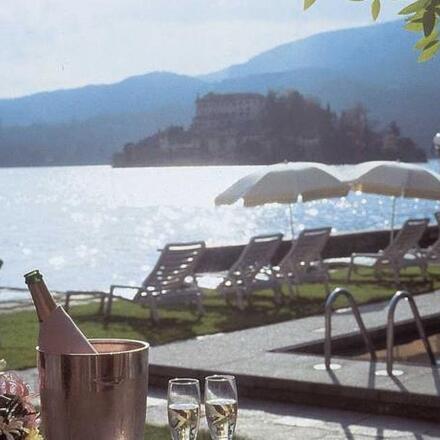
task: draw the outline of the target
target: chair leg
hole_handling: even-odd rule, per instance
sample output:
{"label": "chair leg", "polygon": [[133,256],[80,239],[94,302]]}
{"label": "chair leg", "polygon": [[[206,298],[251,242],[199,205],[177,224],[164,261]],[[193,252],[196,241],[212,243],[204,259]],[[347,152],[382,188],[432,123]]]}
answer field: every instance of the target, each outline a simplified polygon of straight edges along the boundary
{"label": "chair leg", "polygon": [[105,308],[104,319],[106,323],[109,321],[111,314],[112,310],[113,298],[112,290],[110,290],[110,293],[107,300],[107,305]]}
{"label": "chair leg", "polygon": [[330,290],[329,279],[327,278],[324,282],[324,284],[325,292],[327,296],[330,294]]}
{"label": "chair leg", "polygon": [[100,315],[104,313],[105,307],[105,302],[106,296],[103,292],[101,295],[100,304],[98,312]]}
{"label": "chair leg", "polygon": [[295,293],[291,281],[287,275],[286,274],[283,278],[283,280],[287,286],[289,296],[289,300],[292,301],[294,299],[295,295]]}
{"label": "chair leg", "polygon": [[153,297],[152,300],[150,302],[150,317],[155,324],[157,324],[160,320],[159,314],[158,312],[157,303],[155,299]]}
{"label": "chair leg", "polygon": [[274,296],[274,301],[276,305],[282,305],[284,302],[284,297],[281,286],[277,283],[273,288]]}
{"label": "chair leg", "polygon": [[354,260],[353,255],[350,260],[350,263],[347,276],[347,282],[350,282],[351,280],[352,273],[354,268]]}
{"label": "chair leg", "polygon": [[427,268],[427,264],[425,262],[421,261],[420,260],[419,265],[424,282],[425,281],[427,281],[429,277],[428,274]]}
{"label": "chair leg", "polygon": [[220,296],[223,296],[227,305],[229,306],[233,306],[231,298],[231,292],[230,294],[231,286],[227,286],[222,284],[219,286],[218,286],[216,290]]}
{"label": "chair leg", "polygon": [[400,268],[398,267],[393,266],[392,268],[393,272],[394,280],[397,288],[400,284]]}
{"label": "chair leg", "polygon": [[201,293],[200,292],[197,296],[197,300],[196,306],[197,304],[197,309],[199,317],[203,316],[205,314],[205,310],[203,304],[203,297]]}
{"label": "chair leg", "polygon": [[300,294],[299,284],[296,282],[291,284],[291,302],[295,301],[294,300],[299,298]]}
{"label": "chair leg", "polygon": [[69,292],[66,292],[65,299],[65,303],[64,307],[66,312],[69,312],[70,304],[70,296],[71,296]]}
{"label": "chair leg", "polygon": [[238,309],[242,311],[245,309],[244,299],[244,295],[242,289],[237,287],[236,290],[236,301]]}
{"label": "chair leg", "polygon": [[244,295],[244,299],[245,298],[247,303],[247,307],[249,308],[253,306],[253,295],[252,297],[253,291],[246,291]]}
{"label": "chair leg", "polygon": [[226,304],[229,306],[233,306],[233,302],[231,298],[231,293],[225,292],[223,295],[225,299]]}
{"label": "chair leg", "polygon": [[374,276],[377,280],[381,280],[382,278],[382,273],[378,268],[374,268]]}

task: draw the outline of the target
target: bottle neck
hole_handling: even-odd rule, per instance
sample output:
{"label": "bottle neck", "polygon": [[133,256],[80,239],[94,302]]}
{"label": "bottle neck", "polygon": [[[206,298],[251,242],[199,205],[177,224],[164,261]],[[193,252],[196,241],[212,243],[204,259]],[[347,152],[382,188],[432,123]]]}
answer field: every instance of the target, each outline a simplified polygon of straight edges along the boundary
{"label": "bottle neck", "polygon": [[31,294],[37,313],[38,318],[40,322],[45,321],[52,313],[57,307],[57,305],[54,300],[52,296],[46,286],[41,275],[38,271],[35,271],[25,275],[26,283]]}

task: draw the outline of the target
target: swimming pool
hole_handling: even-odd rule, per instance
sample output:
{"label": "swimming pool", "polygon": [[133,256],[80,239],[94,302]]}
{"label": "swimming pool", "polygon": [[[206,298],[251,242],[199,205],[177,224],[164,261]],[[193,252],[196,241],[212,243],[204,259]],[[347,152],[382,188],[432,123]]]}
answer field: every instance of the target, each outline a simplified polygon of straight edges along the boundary
{"label": "swimming pool", "polygon": [[[414,321],[409,320],[396,323],[395,328],[394,358],[395,362],[417,365],[431,366],[430,360],[421,341]],[[332,357],[347,358],[362,361],[370,360],[370,355],[365,346],[364,342],[360,333],[349,333],[351,334],[340,335],[332,337]],[[440,314],[432,316],[423,320],[423,324],[434,354],[440,356]],[[316,342],[281,348],[274,352],[318,355],[324,355],[324,340],[320,340]],[[378,361],[381,362],[386,360],[386,327],[379,327],[369,330]]]}

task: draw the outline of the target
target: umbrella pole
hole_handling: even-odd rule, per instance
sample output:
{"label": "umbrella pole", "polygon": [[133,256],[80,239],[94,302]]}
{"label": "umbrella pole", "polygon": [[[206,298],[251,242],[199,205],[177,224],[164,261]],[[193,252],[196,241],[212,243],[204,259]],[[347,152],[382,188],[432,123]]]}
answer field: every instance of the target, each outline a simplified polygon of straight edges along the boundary
{"label": "umbrella pole", "polygon": [[394,230],[395,220],[396,204],[397,198],[395,195],[393,198],[392,208],[391,221],[390,240],[390,244],[393,242],[394,238]]}
{"label": "umbrella pole", "polygon": [[294,236],[293,219],[293,208],[291,203],[289,203],[289,210],[290,228],[291,234],[292,240]]}

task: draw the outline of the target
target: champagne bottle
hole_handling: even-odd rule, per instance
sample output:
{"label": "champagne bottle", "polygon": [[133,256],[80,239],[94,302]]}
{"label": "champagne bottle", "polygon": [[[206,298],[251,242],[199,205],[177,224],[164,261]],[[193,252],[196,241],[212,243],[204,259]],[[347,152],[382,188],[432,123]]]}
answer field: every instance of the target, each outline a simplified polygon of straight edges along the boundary
{"label": "champagne bottle", "polygon": [[47,288],[42,276],[37,269],[24,275],[26,283],[31,294],[37,313],[40,324],[39,339],[38,343],[40,350],[50,353],[57,354],[88,354],[97,352],[71,318],[62,307],[57,305],[52,296]]}

